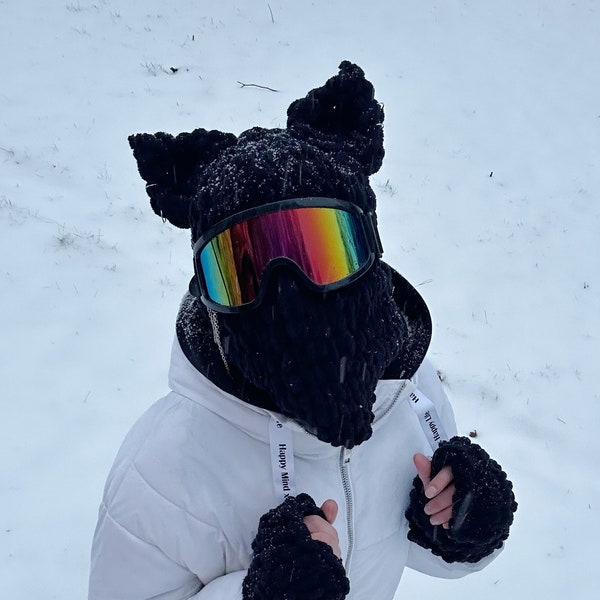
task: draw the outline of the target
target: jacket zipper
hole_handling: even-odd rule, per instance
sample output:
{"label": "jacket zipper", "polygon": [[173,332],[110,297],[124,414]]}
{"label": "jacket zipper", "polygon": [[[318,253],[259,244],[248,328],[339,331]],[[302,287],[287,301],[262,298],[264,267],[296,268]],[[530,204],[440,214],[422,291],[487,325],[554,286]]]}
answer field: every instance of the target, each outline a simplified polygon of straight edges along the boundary
{"label": "jacket zipper", "polygon": [[407,382],[403,381],[396,392],[392,400],[387,408],[380,414],[374,419],[373,424],[377,423],[379,421],[387,415],[393,408],[397,402],[401,394],[404,390],[406,388]]}
{"label": "jacket zipper", "polygon": [[346,506],[346,521],[348,545],[345,561],[344,563],[347,577],[349,574],[354,546],[354,510],[352,486],[350,476],[350,463],[352,451],[343,447],[340,452],[340,471]]}
{"label": "jacket zipper", "polygon": [[[342,447],[340,454],[340,468],[341,478],[346,506],[346,521],[348,545],[345,561],[344,563],[347,577],[349,575],[355,542],[354,525],[354,506],[352,484],[350,476],[350,465],[352,450]],[[399,387],[394,396],[389,406],[374,421],[374,423],[386,416],[390,412],[397,402],[406,385],[406,380]]]}

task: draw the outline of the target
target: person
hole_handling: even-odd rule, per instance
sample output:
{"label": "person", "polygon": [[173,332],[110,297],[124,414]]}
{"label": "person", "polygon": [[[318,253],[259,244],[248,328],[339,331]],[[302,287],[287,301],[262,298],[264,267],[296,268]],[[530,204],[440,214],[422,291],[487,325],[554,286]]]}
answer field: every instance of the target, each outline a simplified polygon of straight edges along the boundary
{"label": "person", "polygon": [[92,548],[89,599],[244,600],[392,599],[405,566],[436,576],[455,578],[485,567],[502,549],[517,507],[511,485],[498,463],[470,439],[457,436],[453,412],[434,367],[425,357],[431,339],[431,319],[425,302],[408,281],[382,260],[383,247],[377,229],[376,198],[368,180],[383,161],[383,107],[375,100],[373,87],[358,66],[344,60],[335,76],[290,105],[285,129],[252,128],[239,135],[202,129],[174,136],[164,133],[132,135],[129,140],[154,211],[176,226],[191,229],[195,274],[178,312],[169,377],[170,392],[144,414],[128,433],[107,479]]}

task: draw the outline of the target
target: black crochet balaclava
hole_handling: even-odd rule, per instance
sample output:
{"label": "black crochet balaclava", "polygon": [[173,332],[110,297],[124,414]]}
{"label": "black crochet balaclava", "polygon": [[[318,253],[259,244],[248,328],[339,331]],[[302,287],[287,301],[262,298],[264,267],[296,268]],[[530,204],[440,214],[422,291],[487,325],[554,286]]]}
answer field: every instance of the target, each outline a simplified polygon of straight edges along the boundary
{"label": "black crochet balaclava", "polygon": [[[271,409],[297,420],[324,442],[351,447],[370,438],[376,382],[383,376],[410,377],[422,361],[430,339],[430,317],[417,291],[379,258],[367,273],[349,285],[335,291],[317,292],[305,286],[301,275],[284,265],[273,271],[264,300],[257,308],[238,314],[212,313],[212,321],[206,307],[191,294],[184,297],[176,329],[182,348],[195,367],[222,388],[255,405]],[[212,225],[241,210],[289,198],[321,196],[353,202],[366,212],[375,212],[375,197],[368,178],[380,168],[383,157],[383,108],[374,98],[373,87],[359,67],[346,61],[340,65],[340,73],[289,106],[287,129],[252,128],[239,136],[201,129],[174,137],[164,133],[132,135],[130,141],[155,212],[179,227],[191,227],[193,242]]]}

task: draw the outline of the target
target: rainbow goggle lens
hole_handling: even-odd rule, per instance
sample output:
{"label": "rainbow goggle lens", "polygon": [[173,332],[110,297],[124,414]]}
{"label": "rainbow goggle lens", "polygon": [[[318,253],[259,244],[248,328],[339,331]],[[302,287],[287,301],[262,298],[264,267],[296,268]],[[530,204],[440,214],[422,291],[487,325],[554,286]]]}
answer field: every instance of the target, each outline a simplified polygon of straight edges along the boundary
{"label": "rainbow goggle lens", "polygon": [[237,312],[251,308],[259,304],[267,286],[263,285],[273,268],[282,264],[289,265],[304,274],[307,285],[321,291],[326,291],[342,287],[364,274],[383,251],[377,232],[374,215],[365,213],[354,204],[338,199],[311,197],[285,200],[246,210],[221,221],[200,237],[194,246],[195,271],[202,301],[209,307],[220,312]]}

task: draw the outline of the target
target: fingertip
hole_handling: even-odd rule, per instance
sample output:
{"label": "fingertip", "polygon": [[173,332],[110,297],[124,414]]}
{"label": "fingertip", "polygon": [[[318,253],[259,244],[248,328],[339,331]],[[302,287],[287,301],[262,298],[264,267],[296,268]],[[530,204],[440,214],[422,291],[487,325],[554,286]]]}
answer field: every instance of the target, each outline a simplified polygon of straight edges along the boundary
{"label": "fingertip", "polygon": [[413,457],[413,461],[415,465],[418,469],[421,468],[426,467],[429,465],[430,461],[424,454],[420,453],[416,453]]}
{"label": "fingertip", "polygon": [[332,499],[327,499],[321,507],[327,521],[331,524],[333,524],[337,516],[339,508],[337,502]]}
{"label": "fingertip", "polygon": [[418,453],[413,456],[413,461],[417,470],[419,476],[426,486],[429,481],[431,470],[431,462],[424,454]]}
{"label": "fingertip", "polygon": [[437,495],[438,491],[436,487],[434,486],[428,486],[425,490],[424,495],[425,493],[426,498],[431,499],[435,497]]}

